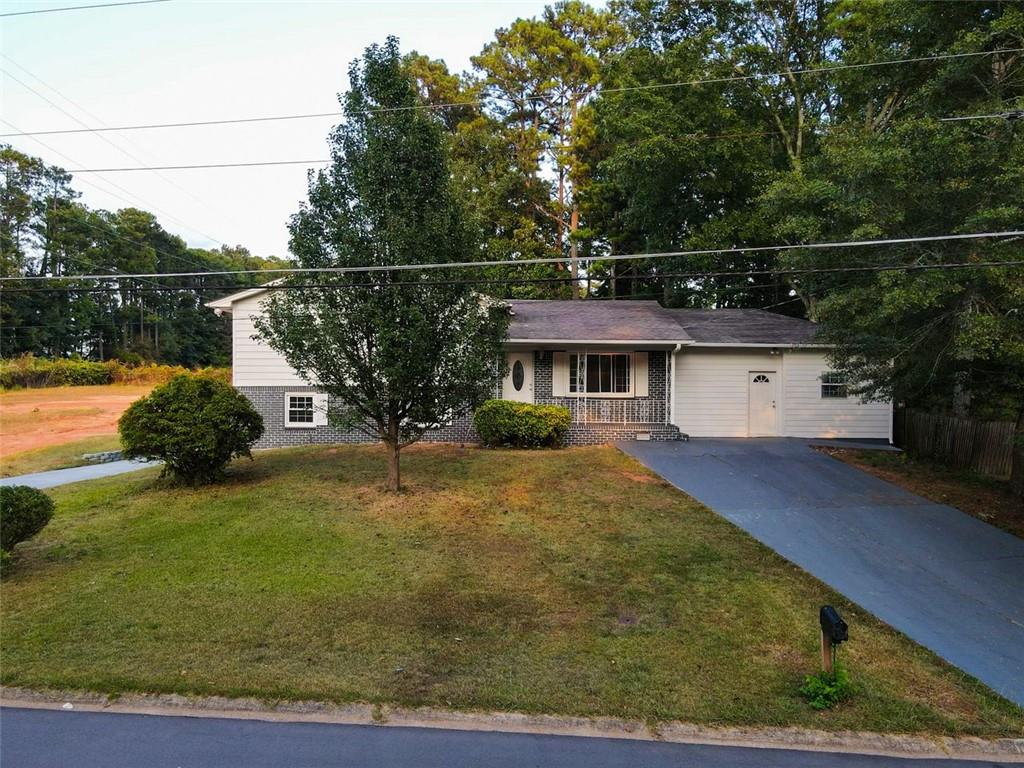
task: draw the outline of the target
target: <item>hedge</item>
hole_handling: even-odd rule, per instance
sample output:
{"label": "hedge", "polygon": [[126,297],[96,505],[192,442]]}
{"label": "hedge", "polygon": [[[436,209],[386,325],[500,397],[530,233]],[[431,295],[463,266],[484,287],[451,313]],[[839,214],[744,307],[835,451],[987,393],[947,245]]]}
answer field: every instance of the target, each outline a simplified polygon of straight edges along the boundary
{"label": "hedge", "polygon": [[538,405],[506,400],[489,400],[476,410],[473,420],[477,432],[484,444],[490,446],[506,446],[524,448],[547,447],[561,447],[571,423],[571,415],[569,409],[560,406]]}
{"label": "hedge", "polygon": [[[21,357],[0,361],[0,388],[4,389],[91,385],[102,385],[118,383],[157,384],[165,382],[177,375],[191,372],[186,367],[154,364],[131,365],[115,360],[101,362],[78,359],[47,359],[27,355]],[[196,369],[195,373],[230,383],[230,368],[204,368]]]}
{"label": "hedge", "polygon": [[9,552],[19,543],[35,536],[49,521],[53,515],[54,504],[48,495],[34,488],[27,486],[0,486],[0,550]]}
{"label": "hedge", "polygon": [[124,458],[158,459],[165,462],[164,472],[191,483],[208,482],[220,477],[226,464],[233,458],[251,455],[250,448],[264,432],[263,420],[247,398],[227,383],[202,376],[178,375],[128,407],[119,420],[119,430]]}

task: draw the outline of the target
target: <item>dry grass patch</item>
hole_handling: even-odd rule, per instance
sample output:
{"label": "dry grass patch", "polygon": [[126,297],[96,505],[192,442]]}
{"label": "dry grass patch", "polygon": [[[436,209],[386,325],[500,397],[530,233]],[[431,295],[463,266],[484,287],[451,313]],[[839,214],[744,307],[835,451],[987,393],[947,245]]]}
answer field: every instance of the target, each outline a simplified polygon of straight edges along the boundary
{"label": "dry grass patch", "polygon": [[[533,452],[491,451],[421,445],[402,454],[408,490],[400,495],[383,494],[384,459],[377,447],[350,447],[271,451],[233,465],[228,481],[199,491],[166,485],[151,471],[61,489],[55,521],[22,554],[19,570],[3,584],[2,681],[18,685],[375,702],[715,723],[1016,736],[1024,734],[1022,711],[871,618],[689,497],[656,481],[632,459],[608,447]],[[843,653],[859,689],[853,700],[831,712],[814,713],[796,692],[803,675],[817,667],[816,607],[833,601],[850,617],[852,640]]]}

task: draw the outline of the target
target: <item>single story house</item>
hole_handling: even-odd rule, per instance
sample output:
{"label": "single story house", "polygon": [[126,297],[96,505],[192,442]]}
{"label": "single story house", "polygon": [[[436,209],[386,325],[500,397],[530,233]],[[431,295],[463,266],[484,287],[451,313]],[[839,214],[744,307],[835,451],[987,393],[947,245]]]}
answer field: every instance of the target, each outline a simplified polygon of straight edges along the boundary
{"label": "single story house", "polygon": [[[891,438],[892,412],[889,402],[864,402],[848,393],[843,378],[828,368],[825,347],[815,342],[816,326],[811,322],[754,309],[667,309],[650,300],[507,300],[512,316],[506,348],[508,374],[494,386],[496,398],[568,406],[573,417],[568,439],[573,445],[625,439],[671,440],[683,437],[796,437]],[[301,379],[284,358],[256,337],[253,321],[267,293],[257,287],[208,303],[218,313],[231,315],[233,330],[233,383],[264,416],[265,433],[258,447],[366,441],[358,431],[342,431],[326,423],[327,396]],[[475,442],[470,413],[424,435],[426,440]]]}

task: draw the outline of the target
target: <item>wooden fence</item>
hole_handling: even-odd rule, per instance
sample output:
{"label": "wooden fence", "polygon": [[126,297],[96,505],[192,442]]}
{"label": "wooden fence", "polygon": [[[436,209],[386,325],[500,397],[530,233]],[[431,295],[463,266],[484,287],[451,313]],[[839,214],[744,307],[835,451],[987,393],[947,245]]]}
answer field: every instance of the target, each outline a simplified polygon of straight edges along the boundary
{"label": "wooden fence", "polygon": [[951,466],[1002,479],[1010,478],[1012,459],[1012,443],[1015,426],[1012,422],[990,422],[931,413],[909,408],[896,410],[894,416],[894,440],[897,445],[913,455],[930,458]]}

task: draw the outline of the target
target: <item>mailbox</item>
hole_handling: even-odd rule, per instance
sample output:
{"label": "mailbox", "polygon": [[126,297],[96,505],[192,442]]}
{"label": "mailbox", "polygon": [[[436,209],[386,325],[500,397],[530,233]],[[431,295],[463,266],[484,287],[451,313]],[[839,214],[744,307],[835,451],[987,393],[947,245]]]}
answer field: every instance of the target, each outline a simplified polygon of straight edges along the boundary
{"label": "mailbox", "polygon": [[819,617],[821,629],[824,637],[827,638],[832,645],[837,645],[848,640],[848,627],[845,621],[841,617],[833,606],[829,605],[821,606]]}

